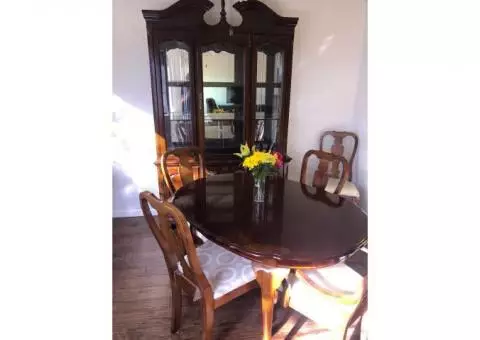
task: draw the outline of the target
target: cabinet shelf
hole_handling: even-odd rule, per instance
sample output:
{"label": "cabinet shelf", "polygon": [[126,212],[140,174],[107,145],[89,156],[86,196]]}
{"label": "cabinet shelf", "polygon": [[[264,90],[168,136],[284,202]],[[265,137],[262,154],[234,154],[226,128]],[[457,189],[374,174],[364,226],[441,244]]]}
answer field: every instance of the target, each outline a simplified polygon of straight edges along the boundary
{"label": "cabinet shelf", "polygon": [[256,85],[257,88],[262,88],[269,87],[280,88],[282,87],[282,83],[281,82],[271,83],[261,82],[257,82]]}
{"label": "cabinet shelf", "polygon": [[189,81],[168,81],[167,84],[167,86],[172,87],[189,87],[191,86],[191,82]]}
{"label": "cabinet shelf", "polygon": [[203,85],[203,87],[242,87],[243,85],[242,83],[236,82],[204,82]]}

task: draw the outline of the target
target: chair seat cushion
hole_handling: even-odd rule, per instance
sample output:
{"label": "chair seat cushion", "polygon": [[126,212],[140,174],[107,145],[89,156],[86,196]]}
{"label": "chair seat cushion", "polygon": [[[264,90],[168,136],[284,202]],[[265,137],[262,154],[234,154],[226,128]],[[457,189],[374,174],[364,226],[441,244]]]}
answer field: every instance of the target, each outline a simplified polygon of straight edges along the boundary
{"label": "chair seat cushion", "polygon": [[340,298],[321,293],[312,286],[300,279],[295,279],[294,283],[291,286],[289,305],[289,307],[304,315],[318,324],[321,328],[332,329],[345,327],[346,323],[353,312],[358,303],[357,301],[352,301],[352,303],[341,303]]}
{"label": "chair seat cushion", "polygon": [[[212,288],[214,300],[226,294],[255,279],[255,275],[252,266],[251,261],[235,254],[223,248],[208,240],[203,244],[196,248],[201,267]],[[197,289],[194,296],[194,301],[201,298],[200,291]],[[188,263],[186,256],[185,259]]]}
{"label": "chair seat cushion", "polygon": [[[352,182],[346,181],[342,189],[339,194],[340,196],[353,197],[359,198],[360,194],[357,188]],[[340,181],[339,179],[335,178],[329,177],[327,183],[325,187],[325,191],[333,194],[337,188]]]}
{"label": "chair seat cushion", "polygon": [[302,270],[303,274],[316,285],[329,292],[346,295],[357,295],[361,289],[363,281],[363,277],[349,267],[344,263],[339,263],[339,264],[332,266],[319,269],[314,269]]}
{"label": "chair seat cushion", "polygon": [[302,274],[315,285],[328,292],[331,292],[337,295],[347,295],[360,297],[362,290],[364,277],[367,275],[368,265],[368,252],[362,248],[351,256],[345,261],[332,266],[316,269],[301,270]]}
{"label": "chair seat cushion", "polygon": [[[319,292],[309,285],[302,281],[297,279],[292,285],[290,298],[289,307],[304,315],[317,324],[318,328],[332,331],[336,331],[340,334],[340,337],[335,336],[335,338],[341,339],[347,322],[357,306],[357,303],[339,303],[339,299]],[[360,340],[366,340],[368,332],[368,326],[366,320],[366,312],[361,320],[360,331]],[[356,323],[349,330],[350,335],[353,333]],[[354,337],[347,336],[347,339],[353,339]]]}
{"label": "chair seat cushion", "polygon": [[[347,321],[360,301],[363,291],[364,278],[367,274],[368,266],[368,250],[362,249],[356,252],[344,262],[328,267],[317,269],[301,270],[301,274],[302,278],[294,278],[290,295],[289,306],[321,325],[329,329],[345,327]],[[319,286],[322,290],[315,289],[314,285]],[[330,295],[329,293],[335,294],[335,296]]]}

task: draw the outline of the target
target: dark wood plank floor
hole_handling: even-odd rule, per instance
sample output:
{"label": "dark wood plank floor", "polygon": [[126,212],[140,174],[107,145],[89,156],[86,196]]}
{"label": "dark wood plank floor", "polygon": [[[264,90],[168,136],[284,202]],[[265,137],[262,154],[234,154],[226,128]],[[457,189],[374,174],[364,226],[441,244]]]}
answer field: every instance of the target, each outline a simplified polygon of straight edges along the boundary
{"label": "dark wood plank floor", "polygon": [[[170,332],[170,295],[169,278],[161,251],[142,216],[131,218],[114,219],[113,224],[113,340],[180,339],[199,339],[201,332],[201,318],[199,304],[189,304],[184,300],[183,321],[180,331],[172,336]],[[261,320],[259,290],[254,290],[223,306],[215,311],[214,339],[261,339]],[[289,334],[298,319],[298,315],[294,314],[286,324],[275,334],[274,339],[330,339],[332,334],[317,327],[314,322],[308,321],[294,334]]]}

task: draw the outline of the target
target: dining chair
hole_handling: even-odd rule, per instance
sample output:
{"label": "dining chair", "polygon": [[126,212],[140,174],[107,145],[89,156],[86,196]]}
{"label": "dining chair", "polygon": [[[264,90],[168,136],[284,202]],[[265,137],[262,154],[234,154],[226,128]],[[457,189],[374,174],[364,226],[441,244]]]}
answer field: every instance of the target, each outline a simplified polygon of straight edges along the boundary
{"label": "dining chair", "polygon": [[[160,167],[163,179],[167,192],[163,193],[164,198],[171,199],[177,190],[183,186],[195,180],[203,178],[207,176],[215,175],[215,173],[207,170],[204,166],[203,157],[199,148],[197,147],[181,147],[169,150],[162,155],[159,162],[154,164],[160,165]],[[190,227],[196,245],[199,245],[206,241],[206,237],[193,227]]]}
{"label": "dining chair", "polygon": [[[258,286],[252,266],[251,261],[237,255],[209,241],[195,249],[192,237],[185,218],[181,211],[169,202],[159,200],[153,193],[145,191],[140,194],[141,207],[145,218],[163,253],[170,279],[172,315],[171,332],[174,333],[178,331],[181,325],[182,307],[182,290],[193,301],[200,300],[202,313],[202,340],[212,340],[214,317],[214,310]],[[152,217],[151,207],[157,212],[158,216]],[[171,228],[172,221],[176,223],[176,229]]]}
{"label": "dining chair", "polygon": [[[301,169],[300,181],[302,184],[306,184],[306,174],[308,166],[308,161],[311,156],[315,156],[319,161],[319,166],[315,173],[313,184],[313,186],[323,188],[327,192],[341,196],[358,199],[360,196],[359,191],[353,183],[349,181],[350,175],[350,167],[348,161],[343,157],[319,150],[308,150],[303,158]],[[341,167],[341,171],[339,171],[338,177],[332,177],[329,171],[330,165],[333,165],[337,163],[337,167]]]}
{"label": "dining chair", "polygon": [[199,148],[191,146],[193,147],[181,147],[169,150],[162,154],[159,164],[164,181],[168,191],[167,197],[172,196],[178,189],[186,184],[198,179],[205,177],[205,171],[203,157]]}
{"label": "dining chair", "polygon": [[349,334],[353,327],[361,330],[360,338],[364,339],[367,332],[364,320],[368,307],[368,249],[363,247],[343,262],[331,266],[318,269],[298,270],[291,274],[288,280],[288,293],[284,295],[283,305],[296,311],[304,316],[299,320],[300,327],[308,318],[339,335],[344,340],[349,339]]}
{"label": "dining chair", "polygon": [[[352,180],[353,168],[354,159],[357,151],[359,138],[355,133],[346,131],[325,131],[320,138],[320,150],[331,153],[337,156],[341,156],[347,159],[348,163],[350,167],[349,178],[350,182]],[[330,177],[338,178],[340,173],[339,166],[339,162],[332,162],[330,169]],[[348,156],[345,148],[346,140],[352,141],[349,144],[353,143],[351,152]],[[333,137],[333,142],[331,143],[330,150],[326,149],[327,140]],[[320,163],[319,165],[319,171],[320,169]]]}

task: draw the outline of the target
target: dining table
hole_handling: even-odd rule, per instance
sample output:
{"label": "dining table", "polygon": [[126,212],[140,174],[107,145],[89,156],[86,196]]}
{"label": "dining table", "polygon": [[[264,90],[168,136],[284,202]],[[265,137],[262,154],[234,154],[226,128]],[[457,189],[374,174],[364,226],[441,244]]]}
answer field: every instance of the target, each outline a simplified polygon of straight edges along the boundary
{"label": "dining table", "polygon": [[245,171],[238,171],[233,173],[210,176],[190,182],[178,190],[172,198],[172,202],[183,212],[192,229],[196,229],[209,240],[251,261],[261,293],[263,340],[271,339],[272,333],[273,310],[276,291],[292,269],[319,268],[334,265],[345,260],[367,243],[367,216],[357,204],[350,200],[326,192],[321,188],[313,187],[278,176],[269,177],[266,182],[264,202],[254,202],[253,197],[254,185],[252,175]]}

